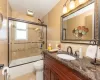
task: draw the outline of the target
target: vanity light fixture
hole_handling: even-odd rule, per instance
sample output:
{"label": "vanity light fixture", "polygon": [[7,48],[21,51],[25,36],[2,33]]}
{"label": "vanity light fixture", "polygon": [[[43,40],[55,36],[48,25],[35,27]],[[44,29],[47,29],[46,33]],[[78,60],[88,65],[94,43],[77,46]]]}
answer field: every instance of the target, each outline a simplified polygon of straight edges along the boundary
{"label": "vanity light fixture", "polygon": [[68,9],[67,11],[67,6],[66,5],[68,0],[67,0],[63,6],[63,14],[67,13]]}
{"label": "vanity light fixture", "polygon": [[67,8],[65,4],[63,7],[63,14],[67,13]]}
{"label": "vanity light fixture", "polygon": [[70,6],[69,6],[71,10],[75,8],[75,0],[70,0]]}
{"label": "vanity light fixture", "polygon": [[34,12],[30,10],[27,10],[27,15],[34,17],[32,16],[34,16]]}
{"label": "vanity light fixture", "polygon": [[79,0],[79,4],[82,4],[86,2],[86,0]]}

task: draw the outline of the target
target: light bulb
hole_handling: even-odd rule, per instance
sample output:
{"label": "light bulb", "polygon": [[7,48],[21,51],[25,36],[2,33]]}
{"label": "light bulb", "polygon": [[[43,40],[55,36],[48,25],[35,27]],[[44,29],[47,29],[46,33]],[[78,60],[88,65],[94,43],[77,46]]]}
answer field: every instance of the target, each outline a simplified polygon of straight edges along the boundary
{"label": "light bulb", "polygon": [[86,0],[79,0],[79,4],[82,4],[86,2]]}
{"label": "light bulb", "polygon": [[73,0],[71,0],[70,5],[70,9],[74,9],[75,7],[75,1]]}
{"label": "light bulb", "polygon": [[63,14],[67,13],[67,7],[65,5],[63,8]]}

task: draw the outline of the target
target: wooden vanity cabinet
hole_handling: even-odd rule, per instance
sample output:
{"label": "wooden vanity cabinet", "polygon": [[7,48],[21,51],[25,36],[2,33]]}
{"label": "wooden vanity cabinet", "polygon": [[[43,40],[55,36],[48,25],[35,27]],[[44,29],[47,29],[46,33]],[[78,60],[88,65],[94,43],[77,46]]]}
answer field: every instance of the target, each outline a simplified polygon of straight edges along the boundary
{"label": "wooden vanity cabinet", "polygon": [[76,71],[71,69],[71,68],[68,67],[63,64],[62,63],[51,56],[47,54],[44,54],[44,80],[91,80],[86,78]]}

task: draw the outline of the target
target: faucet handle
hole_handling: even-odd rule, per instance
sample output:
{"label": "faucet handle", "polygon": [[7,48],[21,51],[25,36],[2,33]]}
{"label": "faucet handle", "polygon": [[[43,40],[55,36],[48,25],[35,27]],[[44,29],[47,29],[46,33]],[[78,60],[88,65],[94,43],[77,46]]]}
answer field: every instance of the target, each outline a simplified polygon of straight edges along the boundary
{"label": "faucet handle", "polygon": [[69,55],[73,55],[72,47],[70,46],[67,47],[67,52]]}
{"label": "faucet handle", "polygon": [[79,52],[80,51],[76,50],[74,56],[79,57]]}

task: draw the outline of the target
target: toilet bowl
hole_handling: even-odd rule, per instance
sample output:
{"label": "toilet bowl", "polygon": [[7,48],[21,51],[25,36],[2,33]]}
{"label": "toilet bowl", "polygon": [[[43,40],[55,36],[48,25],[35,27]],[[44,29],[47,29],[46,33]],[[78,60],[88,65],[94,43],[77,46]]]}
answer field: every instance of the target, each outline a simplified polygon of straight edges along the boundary
{"label": "toilet bowl", "polygon": [[34,63],[34,67],[36,72],[36,80],[43,80],[43,60],[39,60],[41,61],[38,61]]}

